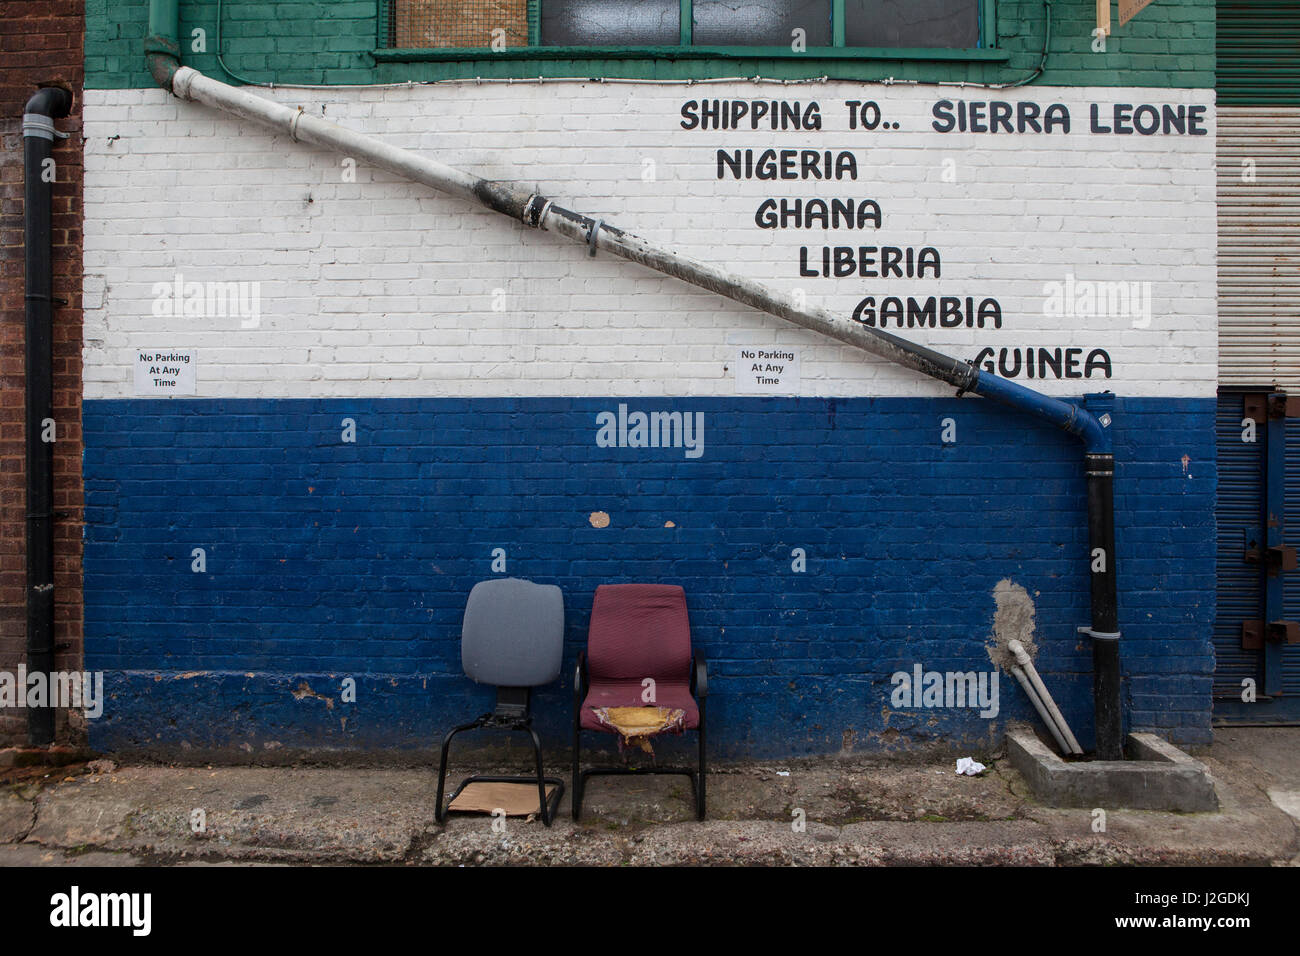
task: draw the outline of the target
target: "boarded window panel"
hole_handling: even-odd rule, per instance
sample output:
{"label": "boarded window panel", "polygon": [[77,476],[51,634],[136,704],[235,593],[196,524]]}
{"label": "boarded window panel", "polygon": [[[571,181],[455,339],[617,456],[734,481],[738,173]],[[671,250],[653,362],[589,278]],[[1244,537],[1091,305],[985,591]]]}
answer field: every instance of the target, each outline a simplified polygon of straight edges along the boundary
{"label": "boarded window panel", "polygon": [[845,0],[845,43],[850,47],[935,48],[965,49],[979,47],[979,0]]}
{"label": "boarded window panel", "polygon": [[1218,105],[1279,106],[1300,106],[1300,5],[1294,0],[1219,0],[1216,5],[1217,23],[1216,41]]}
{"label": "boarded window panel", "polygon": [[790,46],[795,28],[804,30],[806,47],[830,46],[832,41],[830,0],[693,0],[693,43],[702,46]]}
{"label": "boarded window panel", "polygon": [[393,0],[392,38],[398,49],[431,48],[488,48],[493,44],[493,30],[503,30],[505,43],[508,48],[528,46],[527,0]]}
{"label": "boarded window panel", "polygon": [[680,42],[680,5],[678,0],[543,0],[541,12],[541,44],[548,46],[677,46]]}

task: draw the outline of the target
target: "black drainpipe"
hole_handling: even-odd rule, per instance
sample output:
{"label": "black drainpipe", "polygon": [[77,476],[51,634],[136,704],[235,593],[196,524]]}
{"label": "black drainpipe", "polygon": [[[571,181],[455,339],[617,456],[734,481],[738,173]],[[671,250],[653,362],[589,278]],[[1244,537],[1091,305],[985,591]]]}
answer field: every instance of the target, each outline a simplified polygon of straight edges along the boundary
{"label": "black drainpipe", "polygon": [[1091,627],[1079,629],[1092,638],[1094,678],[1094,706],[1097,758],[1104,760],[1123,760],[1123,742],[1117,589],[1113,492],[1114,454],[1087,453],[1086,460],[1091,571]]}
{"label": "black drainpipe", "polygon": [[[59,87],[42,88],[26,102],[23,119],[25,195],[25,262],[26,504],[27,672],[49,675],[54,666],[53,499],[53,443],[42,438],[53,422],[52,355],[53,284],[52,279],[52,209],[53,177],[45,172],[56,136],[66,137],[55,130],[53,119],[68,116],[72,105],[72,93]],[[53,742],[55,710],[50,706],[28,709],[29,745],[46,746]]]}

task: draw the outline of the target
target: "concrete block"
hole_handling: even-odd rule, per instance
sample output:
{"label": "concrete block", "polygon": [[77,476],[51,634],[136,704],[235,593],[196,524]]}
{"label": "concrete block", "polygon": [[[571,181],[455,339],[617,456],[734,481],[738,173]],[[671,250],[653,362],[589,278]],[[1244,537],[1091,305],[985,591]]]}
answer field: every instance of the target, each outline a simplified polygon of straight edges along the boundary
{"label": "concrete block", "polygon": [[1149,733],[1131,733],[1127,739],[1128,760],[1066,762],[1029,730],[1018,728],[1007,731],[1006,744],[1012,764],[1026,780],[1037,798],[1049,806],[1089,808],[1121,808],[1190,812],[1215,812],[1220,808],[1213,779],[1204,765],[1170,744]]}

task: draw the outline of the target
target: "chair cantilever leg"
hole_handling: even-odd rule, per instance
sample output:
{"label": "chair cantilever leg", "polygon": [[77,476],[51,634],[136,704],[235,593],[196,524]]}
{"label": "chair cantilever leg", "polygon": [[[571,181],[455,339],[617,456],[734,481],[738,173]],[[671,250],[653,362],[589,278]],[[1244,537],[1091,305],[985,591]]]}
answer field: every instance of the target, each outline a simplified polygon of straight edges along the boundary
{"label": "chair cantilever leg", "polygon": [[[507,729],[528,732],[534,745],[536,778],[539,798],[539,813],[545,826],[551,827],[564,792],[564,781],[559,778],[549,778],[545,776],[541,740],[535,729],[530,726],[515,726]],[[459,733],[484,726],[484,717],[471,723],[461,725],[448,732],[443,741],[440,763],[435,812],[435,819],[440,824],[445,822],[447,809],[444,805],[445,780],[450,742]],[[530,782],[535,778],[490,776],[477,775],[465,779],[452,796],[452,802],[465,786],[474,782],[521,783]],[[547,784],[554,784],[557,792],[548,800],[546,789]]]}
{"label": "chair cantilever leg", "polygon": [[573,739],[571,789],[571,817],[574,822],[578,821],[580,815],[583,792],[583,779],[580,773],[580,743],[582,706],[586,691],[585,682],[586,651],[580,649],[575,666],[573,690]]}
{"label": "chair cantilever leg", "polygon": [[697,820],[704,821],[707,813],[706,790],[707,763],[705,722],[706,708],[705,698],[700,698],[698,702],[700,721],[697,731],[698,737],[698,768],[648,768],[636,769],[593,767],[585,771],[580,771],[580,741],[581,730],[579,713],[575,712],[572,768],[571,809],[572,820],[579,821],[585,781],[588,776],[610,774],[680,774],[688,776],[691,782],[691,793],[695,803]]}
{"label": "chair cantilever leg", "polygon": [[534,744],[539,795],[539,811],[544,825],[550,827],[553,821],[546,792],[546,780],[544,773],[541,743],[539,736],[533,728],[529,727],[528,731]]}
{"label": "chair cantilever leg", "polygon": [[445,817],[443,802],[448,755],[452,739],[459,733],[478,727],[481,723],[481,719],[454,728],[445,735],[442,743],[435,811],[436,822],[443,824]]}
{"label": "chair cantilever leg", "polygon": [[699,773],[697,797],[697,819],[703,821],[706,817],[706,779],[707,773],[705,720],[706,706],[704,698],[700,698],[698,702],[700,717],[698,730],[699,760]]}
{"label": "chair cantilever leg", "polygon": [[584,781],[580,773],[580,737],[581,729],[577,718],[575,717],[572,766],[571,817],[576,822],[580,817]]}

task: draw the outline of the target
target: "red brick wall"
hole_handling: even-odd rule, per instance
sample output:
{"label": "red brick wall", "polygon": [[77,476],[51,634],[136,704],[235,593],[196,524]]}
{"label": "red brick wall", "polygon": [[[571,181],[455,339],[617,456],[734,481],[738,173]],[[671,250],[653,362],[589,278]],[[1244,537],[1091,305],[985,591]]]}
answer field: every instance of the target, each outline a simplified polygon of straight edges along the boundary
{"label": "red brick wall", "polygon": [[[57,168],[53,211],[54,295],[69,304],[55,307],[53,384],[57,439],[54,453],[56,529],[55,534],[56,670],[81,669],[82,658],[81,540],[82,536],[81,425],[82,151],[81,126],[84,26],[83,4],[74,0],[5,0],[0,6],[0,671],[13,672],[25,658],[25,575],[23,154],[21,120],[24,104],[39,85],[60,84],[74,91],[73,115],[55,123],[72,138],[56,141],[54,152]],[[0,747],[26,743],[26,710],[0,709]],[[58,713],[55,742],[72,743],[84,740],[82,716]]]}

